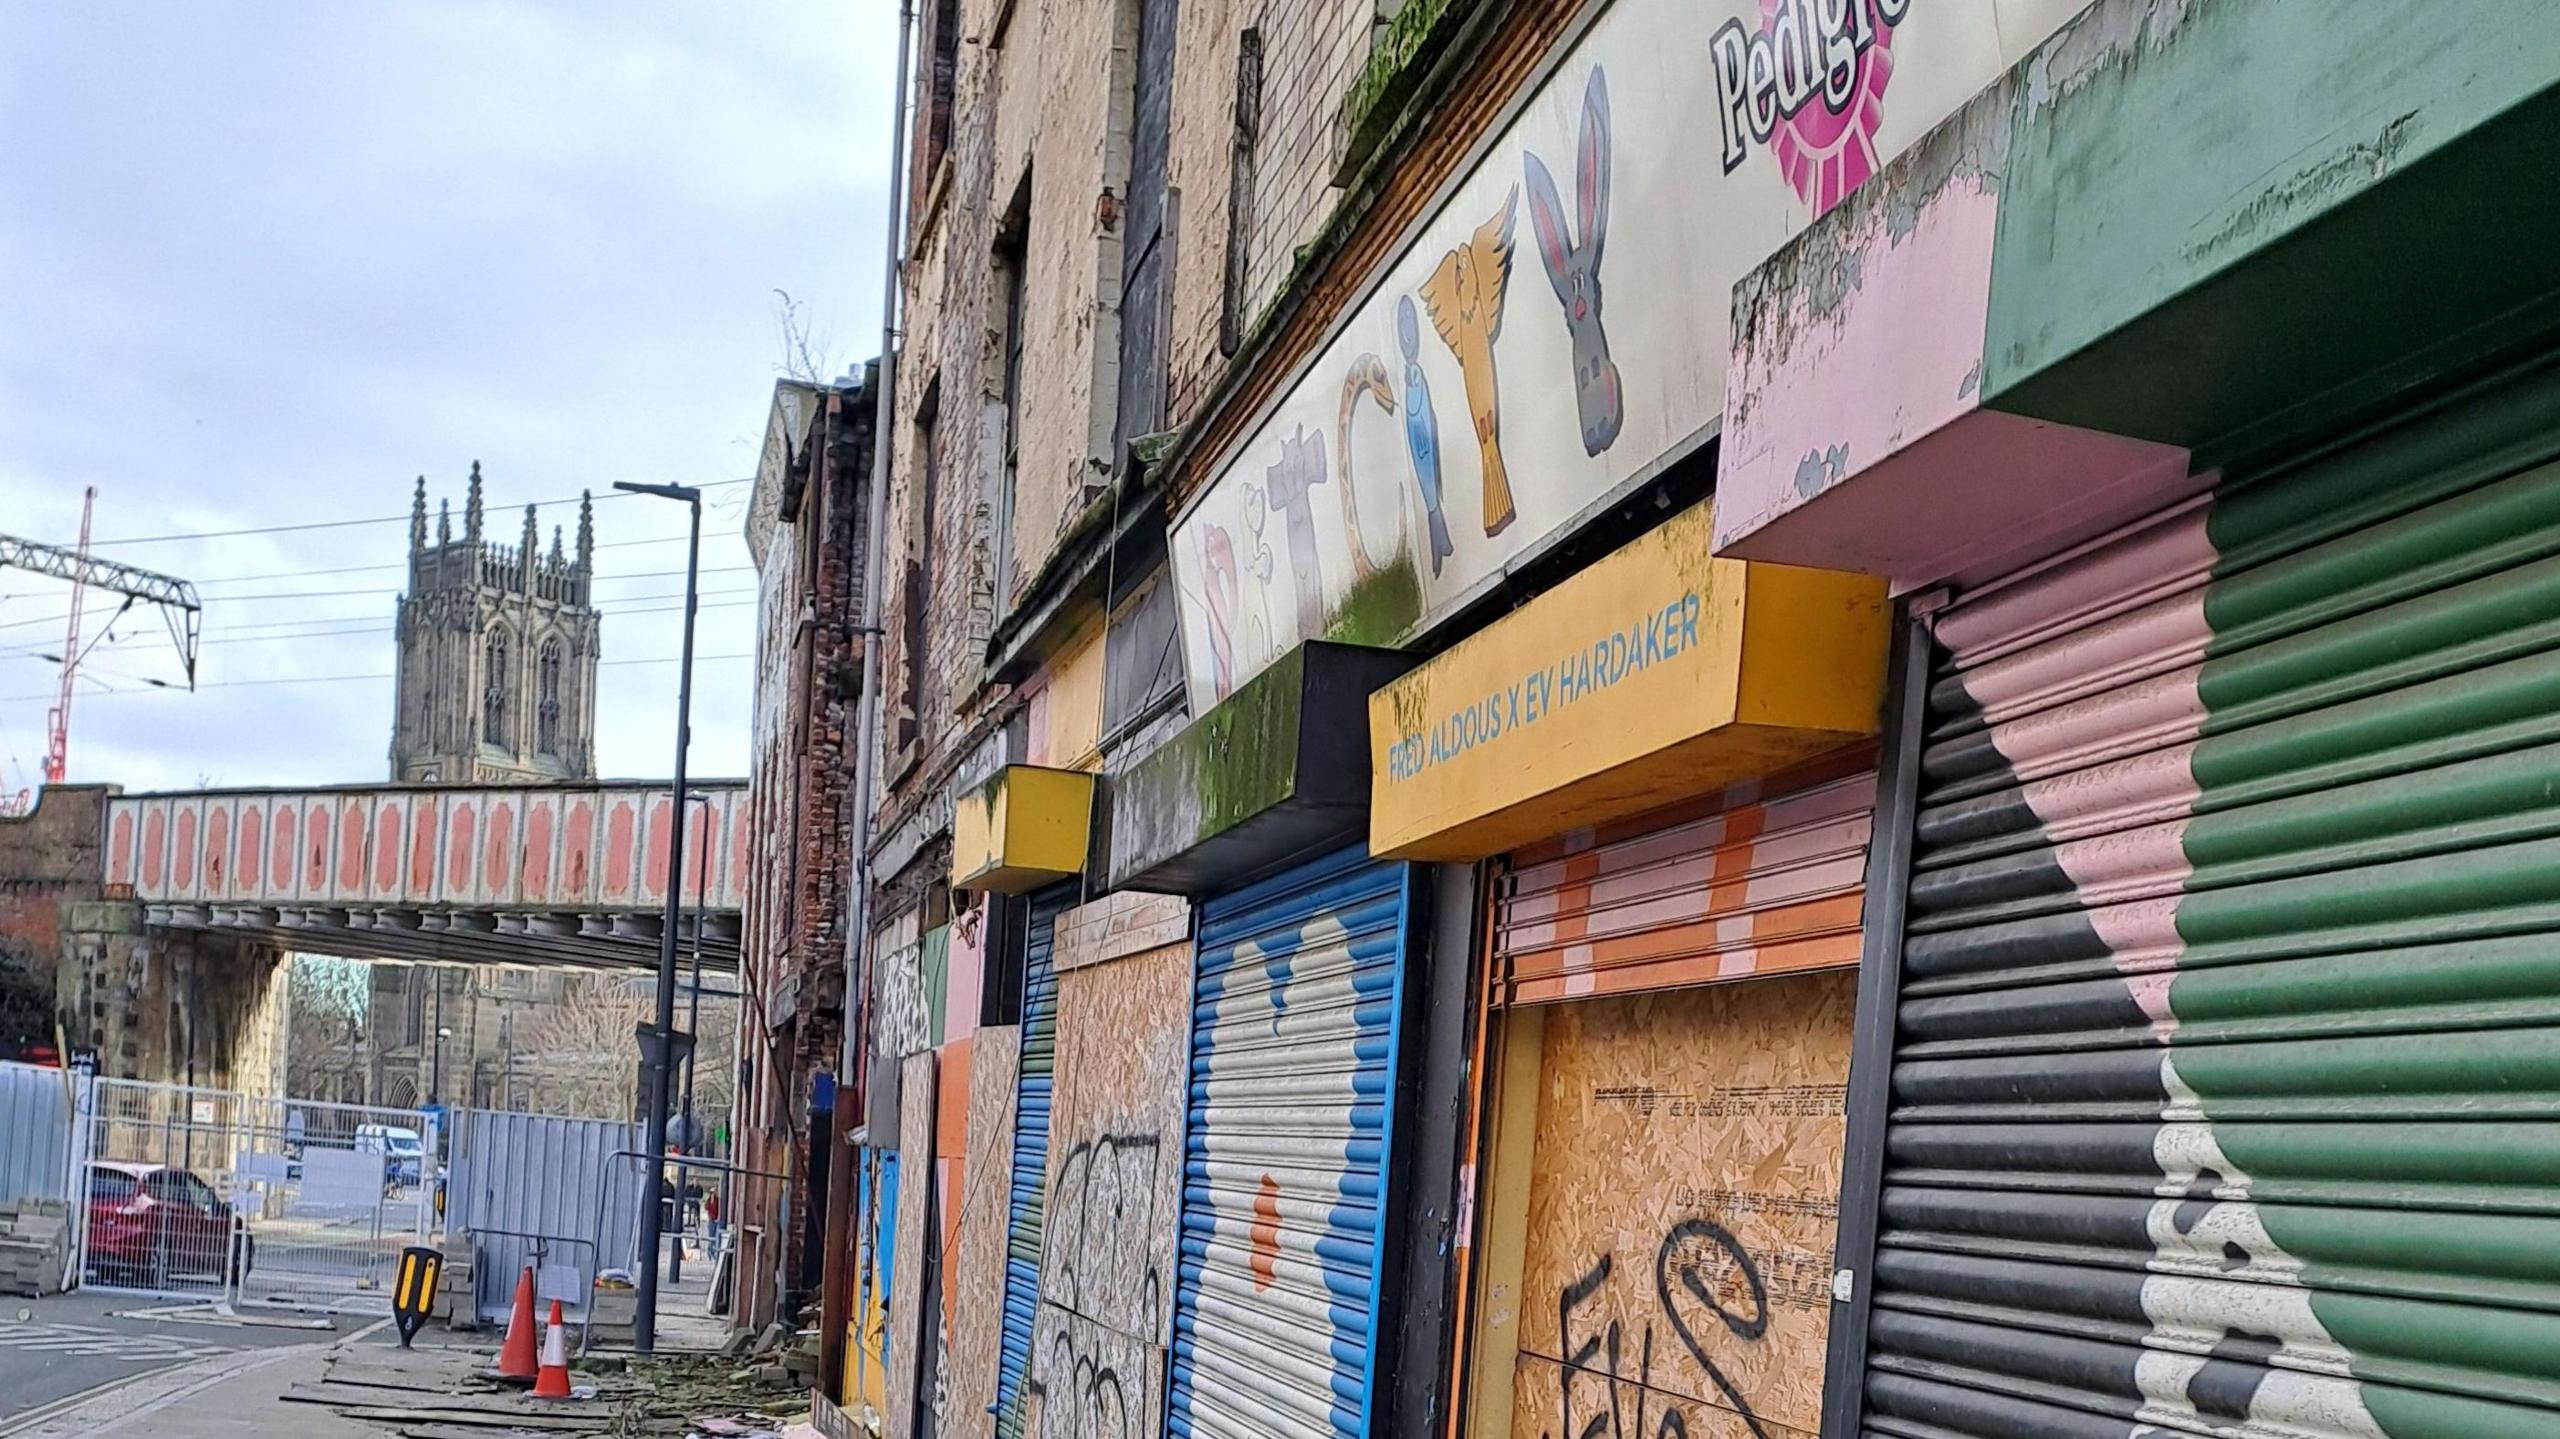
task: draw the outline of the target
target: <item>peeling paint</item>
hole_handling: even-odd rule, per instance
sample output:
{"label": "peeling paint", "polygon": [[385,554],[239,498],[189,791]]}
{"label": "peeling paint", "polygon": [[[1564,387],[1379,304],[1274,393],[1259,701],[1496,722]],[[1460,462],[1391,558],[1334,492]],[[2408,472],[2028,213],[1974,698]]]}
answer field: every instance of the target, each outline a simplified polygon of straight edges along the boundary
{"label": "peeling paint", "polygon": [[[1735,284],[1732,314],[1736,354],[1750,356],[1751,367],[1767,373],[1782,369],[1791,361],[1795,342],[1806,330],[1833,321],[1866,284],[1877,246],[1898,246],[1908,241],[1951,187],[1961,186],[1973,196],[1998,195],[2008,157],[2014,108],[2013,83],[2004,81],[1989,88],[1912,146],[1879,176]],[[1747,384],[1728,394],[1729,426],[1748,428],[1753,393]]]}
{"label": "peeling paint", "polygon": [[1845,444],[1833,443],[1825,449],[1808,451],[1797,465],[1794,482],[1797,493],[1807,499],[1817,496],[1845,478],[1848,470],[1848,449]]}
{"label": "peeling paint", "polygon": [[2112,0],[2091,7],[2042,47],[2025,63],[2025,104],[2030,116],[2068,97],[2102,75],[2132,66],[2142,54],[2157,54],[2169,48],[2192,17],[2200,13],[2211,0]]}
{"label": "peeling paint", "polygon": [[2260,232],[2360,186],[2387,177],[2415,137],[2419,115],[2414,109],[2391,120],[2370,141],[2358,141],[2303,168],[2259,193],[2215,233],[2182,249],[2186,260],[2207,260],[2228,247],[2253,240]]}
{"label": "peeling paint", "polygon": [[1969,399],[1978,392],[1981,379],[1983,366],[1981,361],[1977,360],[1960,381],[1957,393],[1958,400]]}

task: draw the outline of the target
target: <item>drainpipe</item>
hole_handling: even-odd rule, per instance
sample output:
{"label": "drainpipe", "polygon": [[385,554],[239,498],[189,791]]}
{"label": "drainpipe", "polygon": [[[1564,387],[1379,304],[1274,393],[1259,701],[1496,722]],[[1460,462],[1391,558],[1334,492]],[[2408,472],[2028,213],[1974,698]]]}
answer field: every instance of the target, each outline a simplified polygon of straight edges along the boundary
{"label": "drainpipe", "polygon": [[[872,848],[883,698],[881,599],[886,562],[885,505],[892,459],[904,237],[903,217],[912,34],[915,20],[914,0],[901,0],[885,230],[879,355],[873,380],[874,440],[865,507],[865,561],[861,615],[863,689],[857,722],[851,874],[845,909],[843,1033],[838,1070],[839,1099],[826,1143],[836,1145],[857,1126],[858,1109],[843,1096],[849,1090],[867,1109],[868,1087],[864,1073],[870,881],[869,852]],[[828,1225],[821,1299],[822,1381],[832,1390],[841,1371],[841,1348],[850,1314],[844,1219]],[[830,1163],[830,1174],[840,1179],[855,1171],[850,1162]],[[849,1215],[849,1194],[830,1203]],[[840,1193],[851,1187],[840,1182],[830,1187]]]}

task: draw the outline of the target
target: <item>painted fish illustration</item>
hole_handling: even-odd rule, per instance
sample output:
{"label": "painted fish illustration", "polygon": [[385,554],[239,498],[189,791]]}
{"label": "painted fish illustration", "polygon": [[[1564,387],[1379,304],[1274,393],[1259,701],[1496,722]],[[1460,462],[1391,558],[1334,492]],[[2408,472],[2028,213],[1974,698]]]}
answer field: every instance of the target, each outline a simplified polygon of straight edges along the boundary
{"label": "painted fish illustration", "polygon": [[1216,524],[1203,524],[1203,544],[1207,573],[1206,590],[1213,684],[1218,698],[1223,699],[1232,691],[1234,679],[1233,635],[1239,602],[1239,577],[1236,553],[1230,532]]}
{"label": "painted fish illustration", "polygon": [[[1377,565],[1371,560],[1358,508],[1352,445],[1355,412],[1361,397],[1370,397],[1391,417],[1398,406],[1384,363],[1377,354],[1364,352],[1352,360],[1341,391],[1336,438],[1336,463],[1349,552],[1352,559],[1355,581],[1364,580],[1376,572]],[[1397,532],[1391,553],[1402,552],[1406,530],[1403,505],[1396,505]]]}
{"label": "painted fish illustration", "polygon": [[1281,440],[1281,459],[1264,473],[1269,508],[1285,516],[1298,609],[1299,639],[1320,637],[1325,626],[1322,578],[1311,504],[1313,488],[1326,482],[1325,459],[1319,436],[1311,438],[1302,425],[1292,436]]}
{"label": "painted fish illustration", "polygon": [[1502,533],[1517,516],[1500,444],[1500,398],[1492,345],[1500,333],[1513,248],[1518,186],[1508,192],[1502,209],[1473,232],[1468,241],[1449,252],[1420,289],[1422,301],[1437,332],[1459,362],[1481,455],[1484,533],[1489,537]]}
{"label": "painted fish illustration", "polygon": [[1396,311],[1397,332],[1402,353],[1405,409],[1405,436],[1415,484],[1425,507],[1432,574],[1437,577],[1455,548],[1442,509],[1440,448],[1437,425],[1427,378],[1419,362],[1419,321],[1411,296],[1399,296]]}
{"label": "painted fish illustration", "polygon": [[1610,198],[1611,142],[1609,102],[1604,70],[1595,66],[1587,82],[1576,154],[1576,197],[1578,229],[1569,227],[1551,174],[1535,152],[1523,152],[1530,213],[1544,267],[1565,314],[1582,436],[1587,454],[1596,456],[1613,444],[1623,425],[1622,389],[1602,321],[1601,267]]}

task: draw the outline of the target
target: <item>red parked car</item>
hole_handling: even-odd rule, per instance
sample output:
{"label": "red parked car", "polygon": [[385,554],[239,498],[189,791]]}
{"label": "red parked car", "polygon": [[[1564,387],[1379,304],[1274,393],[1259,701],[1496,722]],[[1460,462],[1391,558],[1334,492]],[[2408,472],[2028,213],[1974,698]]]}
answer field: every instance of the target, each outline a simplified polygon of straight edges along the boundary
{"label": "red parked car", "polygon": [[227,1202],[193,1172],[157,1165],[97,1162],[91,1164],[88,1210],[88,1257],[91,1273],[103,1282],[130,1282],[159,1287],[179,1277],[214,1278],[238,1282],[252,1269],[255,1242]]}

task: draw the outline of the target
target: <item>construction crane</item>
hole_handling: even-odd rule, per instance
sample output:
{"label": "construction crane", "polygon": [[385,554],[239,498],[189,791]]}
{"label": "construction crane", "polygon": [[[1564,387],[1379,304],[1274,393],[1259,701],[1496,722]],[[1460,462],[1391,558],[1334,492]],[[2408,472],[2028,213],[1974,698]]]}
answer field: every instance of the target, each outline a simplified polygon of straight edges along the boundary
{"label": "construction crane", "polygon": [[[70,717],[79,663],[85,658],[81,637],[85,591],[93,586],[125,597],[107,628],[139,602],[158,606],[181,658],[189,690],[194,688],[202,605],[193,585],[185,580],[90,555],[91,525],[97,490],[92,486],[85,491],[78,545],[69,549],[0,534],[0,569],[15,568],[68,581],[72,586],[65,644],[59,657],[60,679],[58,700],[48,714],[48,739],[41,779],[46,785],[60,784],[66,777]],[[25,813],[32,797],[22,790],[14,799],[0,798],[0,812]]]}

